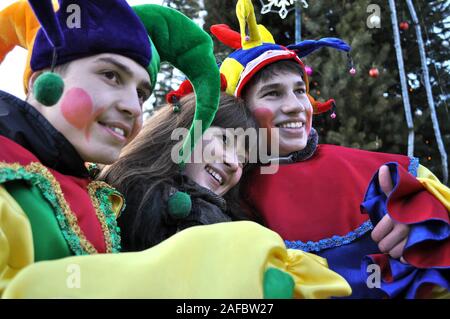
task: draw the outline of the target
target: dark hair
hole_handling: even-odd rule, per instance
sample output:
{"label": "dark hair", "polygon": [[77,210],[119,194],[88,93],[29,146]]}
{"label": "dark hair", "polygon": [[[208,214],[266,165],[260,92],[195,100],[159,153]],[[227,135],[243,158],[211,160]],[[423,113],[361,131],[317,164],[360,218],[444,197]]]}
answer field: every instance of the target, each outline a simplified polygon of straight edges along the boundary
{"label": "dark hair", "polygon": [[[122,245],[125,250],[142,250],[157,244],[175,233],[176,229],[168,227],[168,219],[166,211],[168,197],[172,187],[177,187],[181,174],[178,164],[171,160],[171,150],[179,141],[171,140],[171,133],[178,128],[189,128],[193,120],[195,108],[195,94],[190,94],[180,100],[181,109],[179,113],[173,113],[172,106],[168,105],[162,107],[150,118],[146,122],[142,130],[136,138],[124,148],[118,161],[108,167],[101,173],[101,178],[114,187],[124,195],[127,207],[118,220],[122,233]],[[222,93],[219,108],[211,125],[226,128],[241,128],[245,129],[256,126],[255,122],[241,100]],[[245,219],[239,208],[239,183],[224,195],[227,205],[227,213],[234,219]]]}
{"label": "dark hair", "polygon": [[272,77],[281,73],[291,73],[300,74],[303,78],[304,72],[302,68],[299,63],[298,63],[293,60],[281,60],[267,65],[257,72],[244,87],[241,95],[246,101],[246,96],[248,91],[251,87],[256,85],[262,81],[266,81],[272,78]]}

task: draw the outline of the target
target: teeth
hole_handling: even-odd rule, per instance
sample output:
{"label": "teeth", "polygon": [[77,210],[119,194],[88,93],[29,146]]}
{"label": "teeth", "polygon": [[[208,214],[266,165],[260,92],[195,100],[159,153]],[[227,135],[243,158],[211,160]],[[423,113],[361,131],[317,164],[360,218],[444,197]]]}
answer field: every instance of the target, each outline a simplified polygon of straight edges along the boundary
{"label": "teeth", "polygon": [[115,127],[111,127],[109,126],[110,129],[116,133],[120,135],[125,137],[125,131],[123,129]]}
{"label": "teeth", "polygon": [[299,128],[303,127],[303,122],[290,122],[288,123],[284,123],[279,125],[280,128]]}
{"label": "teeth", "polygon": [[222,177],[215,171],[209,166],[206,166],[205,169],[206,171],[222,185]]}

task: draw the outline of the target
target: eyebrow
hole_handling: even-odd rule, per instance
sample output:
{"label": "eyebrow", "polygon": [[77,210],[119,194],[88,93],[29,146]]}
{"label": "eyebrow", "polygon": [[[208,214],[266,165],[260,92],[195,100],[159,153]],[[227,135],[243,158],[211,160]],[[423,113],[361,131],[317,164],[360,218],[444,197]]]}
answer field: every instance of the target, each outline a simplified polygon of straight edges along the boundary
{"label": "eyebrow", "polygon": [[277,83],[272,83],[274,84],[270,84],[264,85],[262,86],[259,91],[262,92],[262,91],[266,91],[275,89],[279,89],[281,86],[281,84]]}
{"label": "eyebrow", "polygon": [[[261,92],[275,89],[279,89],[283,86],[282,85],[281,83],[273,83],[271,84],[263,85],[260,89],[259,91]],[[295,86],[305,86],[305,82],[301,81],[297,81],[295,84]]]}
{"label": "eyebrow", "polygon": [[[98,59],[97,58],[96,62],[102,62],[107,63],[113,65],[119,69],[129,77],[133,77],[134,75],[133,71],[127,66],[113,58],[109,57],[102,57]],[[152,91],[150,82],[143,80],[140,84],[143,88],[148,90],[151,94],[151,90]]]}

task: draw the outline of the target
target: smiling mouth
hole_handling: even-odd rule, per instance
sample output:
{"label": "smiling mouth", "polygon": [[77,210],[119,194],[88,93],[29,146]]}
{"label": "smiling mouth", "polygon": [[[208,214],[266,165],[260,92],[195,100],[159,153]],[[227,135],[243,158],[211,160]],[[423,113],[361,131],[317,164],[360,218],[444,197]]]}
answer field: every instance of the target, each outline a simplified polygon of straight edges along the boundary
{"label": "smiling mouth", "polygon": [[128,134],[127,133],[123,128],[118,127],[114,125],[110,125],[102,122],[98,122],[98,124],[102,126],[119,138],[124,140],[126,139]]}
{"label": "smiling mouth", "polygon": [[221,175],[210,166],[208,165],[206,165],[205,168],[206,172],[216,180],[219,184],[219,185],[223,185],[223,179]]}
{"label": "smiling mouth", "polygon": [[276,125],[276,127],[281,128],[298,129],[303,127],[304,125],[304,123],[300,121],[293,121],[291,122],[287,122],[281,123]]}

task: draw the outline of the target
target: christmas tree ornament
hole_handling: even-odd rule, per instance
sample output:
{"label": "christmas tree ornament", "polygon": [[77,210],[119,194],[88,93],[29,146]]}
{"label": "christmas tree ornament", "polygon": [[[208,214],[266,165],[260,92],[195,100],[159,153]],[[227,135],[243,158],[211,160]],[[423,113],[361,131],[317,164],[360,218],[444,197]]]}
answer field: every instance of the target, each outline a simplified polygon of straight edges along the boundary
{"label": "christmas tree ornament", "polygon": [[400,23],[400,26],[399,26],[402,31],[405,31],[409,29],[409,23],[405,21],[404,21]]}
{"label": "christmas tree ornament", "polygon": [[379,70],[376,68],[371,68],[369,71],[369,76],[373,78],[377,78],[379,75]]}
{"label": "christmas tree ornament", "polygon": [[312,76],[313,72],[313,71],[312,67],[311,67],[307,65],[305,67],[305,72],[306,72],[308,76]]}

